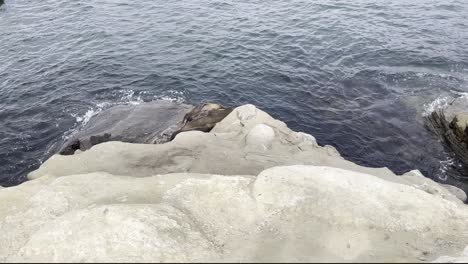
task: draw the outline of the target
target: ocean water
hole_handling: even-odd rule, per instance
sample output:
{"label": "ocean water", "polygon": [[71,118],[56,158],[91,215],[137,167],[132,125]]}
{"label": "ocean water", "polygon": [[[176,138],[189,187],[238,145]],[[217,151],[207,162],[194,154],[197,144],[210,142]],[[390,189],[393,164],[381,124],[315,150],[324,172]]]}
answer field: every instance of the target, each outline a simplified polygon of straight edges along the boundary
{"label": "ocean water", "polygon": [[443,178],[443,167],[451,161],[438,142],[423,126],[422,116],[435,100],[448,96],[468,92],[468,1],[443,0],[340,0],[187,0],[171,1],[149,0],[132,1],[116,0],[46,1],[6,0],[0,7],[0,184],[8,187],[24,181],[26,173],[36,168],[50,155],[47,150],[50,145],[58,142],[87,122],[92,115],[115,104],[138,103],[162,99],[196,104],[202,101],[218,102],[230,106],[252,103],[287,123],[292,129],[313,134],[321,145],[329,144],[335,146],[345,158],[366,166],[388,167],[398,174],[416,168],[431,178]]}

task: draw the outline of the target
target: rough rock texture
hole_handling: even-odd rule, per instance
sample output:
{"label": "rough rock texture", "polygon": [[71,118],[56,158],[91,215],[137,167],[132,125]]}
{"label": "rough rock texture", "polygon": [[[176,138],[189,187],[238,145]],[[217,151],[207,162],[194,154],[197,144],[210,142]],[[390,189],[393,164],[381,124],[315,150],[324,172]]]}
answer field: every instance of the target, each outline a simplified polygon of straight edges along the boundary
{"label": "rough rock texture", "polygon": [[455,257],[443,256],[432,262],[436,263],[468,263],[468,246],[467,246],[459,257]]}
{"label": "rough rock texture", "polygon": [[108,141],[117,141],[133,143],[151,143],[164,142],[168,141],[173,132],[178,129],[181,122],[185,114],[192,109],[192,106],[164,101],[158,101],[154,102],[137,105],[119,105],[108,109],[91,118],[85,127],[71,138],[60,148],[59,153],[65,155],[73,154],[77,150],[83,151],[89,149],[93,146]]}
{"label": "rough rock texture", "polygon": [[132,144],[117,142],[99,144],[84,152],[70,156],[55,155],[29,176],[32,180],[19,186],[0,189],[0,261],[135,262],[162,262],[215,261],[228,262],[349,261],[410,262],[433,261],[442,256],[459,256],[468,243],[468,208],[458,198],[442,186],[414,171],[398,176],[385,168],[366,168],[344,160],[333,147],[318,145],[312,136],[288,129],[286,125],[251,105],[246,105],[235,109],[209,133],[196,131],[181,133],[171,142],[159,145]]}
{"label": "rough rock texture", "polygon": [[242,262],[263,261],[412,261],[432,260],[441,255],[457,255],[468,242],[468,211],[464,205],[454,200],[448,200],[407,185],[389,182],[370,175],[329,167],[295,165],[295,166],[270,168],[256,176],[228,176],[189,174],[170,174],[139,178],[118,176],[102,173],[74,175],[57,178],[46,176],[14,188],[5,189],[0,192],[1,205],[8,203],[9,207],[1,208],[0,227],[2,242],[0,246],[0,261],[11,261],[133,262],[214,261]]}
{"label": "rough rock texture", "polygon": [[439,137],[442,144],[448,153],[450,153],[454,162],[448,166],[446,174],[452,178],[449,183],[451,184],[455,184],[466,192],[468,192],[468,131],[467,127],[468,121],[468,96],[462,96],[458,98],[446,99],[446,103],[433,111],[426,117],[426,127]]}
{"label": "rough rock texture", "polygon": [[456,196],[457,198],[466,203],[468,200],[467,194],[464,191],[457,187],[450,185],[444,184],[440,184],[450,192]]}
{"label": "rough rock texture", "polygon": [[468,124],[468,114],[466,113],[458,113],[452,120],[451,124],[450,124],[452,129],[453,129],[455,134],[461,142],[467,143],[468,141],[468,132],[467,128]]}

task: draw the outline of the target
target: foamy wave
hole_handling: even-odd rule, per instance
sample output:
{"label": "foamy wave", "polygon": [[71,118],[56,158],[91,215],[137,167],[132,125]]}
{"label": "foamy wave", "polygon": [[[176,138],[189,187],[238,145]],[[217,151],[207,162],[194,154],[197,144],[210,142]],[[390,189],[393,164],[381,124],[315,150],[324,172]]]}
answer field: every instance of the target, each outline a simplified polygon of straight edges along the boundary
{"label": "foamy wave", "polygon": [[439,97],[435,99],[435,100],[428,104],[424,104],[424,107],[423,116],[428,116],[433,112],[440,109],[444,109],[447,108],[450,103],[451,102],[455,99],[454,98],[450,96],[447,96],[443,97],[439,96]]}
{"label": "foamy wave", "polygon": [[[138,105],[145,102],[153,101],[157,100],[161,100],[180,103],[184,102],[184,93],[180,91],[171,90],[167,91],[164,95],[160,95],[150,96],[147,91],[140,92],[136,97],[135,91],[131,90],[123,90],[121,100],[112,104],[114,105],[119,105],[123,104]],[[145,98],[146,100],[142,99]]]}
{"label": "foamy wave", "polygon": [[169,90],[166,95],[159,96],[155,96],[153,97],[157,100],[162,100],[167,101],[180,103],[184,102],[184,96],[183,92],[179,91]]}
{"label": "foamy wave", "polygon": [[439,179],[443,181],[446,181],[448,177],[447,172],[448,171],[450,167],[452,167],[455,163],[454,159],[450,157],[447,157],[446,160],[439,161],[440,165],[439,169],[440,173],[438,176]]}
{"label": "foamy wave", "polygon": [[455,99],[459,98],[468,99],[468,93],[463,92],[459,92],[453,91],[454,96],[449,95],[447,96],[440,96],[430,103],[428,104],[424,104],[423,116],[427,116],[431,114],[433,112],[437,110],[445,109],[451,104],[452,104]]}
{"label": "foamy wave", "polygon": [[86,125],[90,121],[92,117],[98,114],[104,110],[112,106],[119,105],[138,105],[145,102],[142,97],[149,97],[150,101],[161,100],[175,102],[180,103],[184,102],[184,96],[183,92],[170,90],[166,92],[166,95],[155,96],[151,97],[147,96],[147,92],[141,92],[136,97],[135,91],[131,90],[125,90],[121,92],[122,94],[119,101],[113,102],[103,102],[96,104],[96,106],[89,108],[85,113],[81,115],[74,113],[70,115],[75,118],[77,126],[82,127]]}
{"label": "foamy wave", "polygon": [[85,114],[81,115],[79,115],[72,113],[71,116],[75,118],[77,123],[78,124],[82,126],[86,125],[92,117],[101,112],[108,106],[112,104],[105,102],[104,103],[100,103],[98,104],[94,107],[89,109]]}
{"label": "foamy wave", "polygon": [[115,104],[113,105],[127,104],[134,105],[138,105],[144,102],[144,101],[141,96],[147,92],[143,92],[141,93],[137,96],[135,96],[135,91],[131,90],[124,90],[120,102],[113,103]]}

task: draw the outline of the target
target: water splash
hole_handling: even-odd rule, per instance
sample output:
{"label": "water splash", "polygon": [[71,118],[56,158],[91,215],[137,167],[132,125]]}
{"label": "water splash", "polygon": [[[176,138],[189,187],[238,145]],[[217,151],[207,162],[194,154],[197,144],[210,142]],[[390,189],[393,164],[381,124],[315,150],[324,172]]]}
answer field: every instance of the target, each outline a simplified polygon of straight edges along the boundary
{"label": "water splash", "polygon": [[71,116],[75,118],[76,119],[76,123],[80,125],[81,126],[85,126],[89,121],[92,117],[101,112],[107,107],[113,104],[106,102],[102,102],[104,103],[99,103],[94,107],[92,107],[86,111],[83,115],[79,115],[75,113],[71,113]]}
{"label": "water splash", "polygon": [[424,104],[423,109],[423,116],[428,116],[433,112],[437,110],[444,109],[446,109],[449,105],[455,99],[451,96],[440,96],[435,99],[435,100],[428,104]]}
{"label": "water splash", "polygon": [[[185,101],[183,92],[171,90],[167,91],[165,95],[160,95],[151,97],[147,95],[147,92],[140,92],[137,96],[135,90],[123,90],[119,100],[112,102],[104,102],[98,103],[94,106],[89,108],[84,114],[71,113],[70,115],[75,118],[76,122],[76,126],[71,130],[76,130],[76,128],[83,127],[96,115],[105,110],[113,106],[118,105],[139,105],[146,102],[157,101],[167,101],[179,103],[183,103]],[[151,100],[146,101],[142,98],[147,96]]]}
{"label": "water splash", "polygon": [[442,95],[438,96],[435,100],[430,103],[426,104],[423,105],[423,116],[429,116],[432,112],[443,109],[447,109],[448,106],[452,104],[455,100],[460,99],[468,99],[468,93],[464,92],[452,91],[452,95]]}
{"label": "water splash", "polygon": [[448,179],[448,175],[447,173],[450,167],[451,167],[455,164],[455,160],[451,157],[448,156],[446,153],[447,157],[445,160],[441,160],[439,164],[440,164],[439,171],[441,173],[436,176],[440,179],[440,180],[445,181]]}

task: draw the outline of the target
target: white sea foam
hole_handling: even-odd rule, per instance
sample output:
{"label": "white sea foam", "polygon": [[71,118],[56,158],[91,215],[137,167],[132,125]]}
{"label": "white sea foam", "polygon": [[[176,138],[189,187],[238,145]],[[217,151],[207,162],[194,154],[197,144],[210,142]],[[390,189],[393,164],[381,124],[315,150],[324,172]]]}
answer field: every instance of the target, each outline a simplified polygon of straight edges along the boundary
{"label": "white sea foam", "polygon": [[124,90],[120,101],[113,103],[114,105],[127,104],[134,105],[138,105],[144,102],[142,98],[141,99],[141,95],[145,93],[145,92],[140,93],[138,96],[135,96],[135,91],[131,90]]}
{"label": "white sea foam", "polygon": [[[148,93],[144,91],[135,96],[135,91],[131,90],[122,90],[122,95],[118,101],[112,102],[102,102],[97,104],[93,107],[90,107],[84,114],[80,114],[72,113],[71,116],[75,118],[76,122],[76,126],[64,135],[64,139],[68,139],[72,135],[74,130],[79,127],[83,127],[90,121],[92,117],[98,114],[104,110],[112,106],[117,105],[138,105],[145,102],[142,97]],[[166,95],[153,96],[152,99],[155,100],[161,100],[180,103],[184,102],[184,96],[183,92],[170,90],[166,92]]]}
{"label": "white sea foam", "polygon": [[92,117],[101,112],[107,107],[111,105],[113,105],[112,104],[105,102],[101,103],[99,103],[94,107],[92,107],[85,112],[85,114],[81,115],[79,115],[74,113],[70,114],[76,119],[76,123],[82,126],[86,125]]}
{"label": "white sea foam", "polygon": [[452,91],[453,97],[452,95],[440,96],[430,103],[426,104],[424,104],[423,109],[423,116],[427,116],[429,115],[436,110],[445,109],[451,104],[452,104],[455,99],[459,98],[468,99],[468,93],[462,92]]}
{"label": "white sea foam", "polygon": [[439,162],[440,164],[440,165],[439,169],[440,173],[438,176],[439,179],[443,181],[446,181],[448,176],[447,173],[448,169],[454,165],[455,163],[454,159],[448,156],[447,157],[446,159]]}
{"label": "white sea foam", "polygon": [[157,100],[162,100],[167,101],[180,103],[184,102],[184,96],[183,92],[179,91],[169,90],[166,95],[155,96],[153,97]]}
{"label": "white sea foam", "polygon": [[448,107],[449,103],[453,101],[453,97],[449,96],[440,96],[435,99],[435,100],[428,104],[424,104],[424,107],[423,116],[427,116],[431,114],[433,112],[440,109],[444,109]]}

